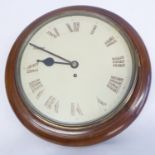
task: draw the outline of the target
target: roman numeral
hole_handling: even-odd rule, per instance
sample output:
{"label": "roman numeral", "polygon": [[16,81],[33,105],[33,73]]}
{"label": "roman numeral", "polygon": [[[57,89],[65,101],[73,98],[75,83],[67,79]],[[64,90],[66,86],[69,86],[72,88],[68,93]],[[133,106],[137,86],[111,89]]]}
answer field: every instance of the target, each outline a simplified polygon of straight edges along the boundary
{"label": "roman numeral", "polygon": [[44,89],[43,89],[39,91],[36,96],[36,99],[39,99],[42,95],[44,93]]}
{"label": "roman numeral", "polygon": [[97,25],[94,25],[90,33],[92,36],[94,34],[97,28]]}
{"label": "roman numeral", "polygon": [[29,81],[29,85],[33,93],[34,93],[41,89],[42,87],[43,89],[43,86],[40,80],[41,79],[37,79],[35,80],[34,80],[30,82]]}
{"label": "roman numeral", "polygon": [[75,114],[83,115],[83,113],[79,105],[80,104],[72,103],[71,104],[71,115],[73,116],[77,115]]}
{"label": "roman numeral", "polygon": [[56,113],[58,113],[59,109],[59,99],[58,101],[55,97],[51,96],[50,96],[45,103],[46,104],[44,104],[47,109],[51,110],[53,108]]}
{"label": "roman numeral", "polygon": [[105,42],[106,47],[108,47],[112,45],[118,41],[112,36],[106,41]]}
{"label": "roman numeral", "polygon": [[66,25],[69,31],[72,32],[79,32],[80,24],[79,22],[74,22],[71,24],[67,23]]}
{"label": "roman numeral", "polygon": [[58,32],[57,28],[53,28],[53,30],[51,31],[47,31],[47,34],[53,38],[55,38],[55,39],[59,37],[60,35],[59,30]]}
{"label": "roman numeral", "polygon": [[31,73],[38,72],[38,63],[33,63],[35,64],[32,64],[27,67],[26,68],[26,73]]}
{"label": "roman numeral", "polygon": [[117,57],[113,57],[112,59],[113,67],[124,67],[125,65],[125,60],[124,56],[121,56]]}
{"label": "roman numeral", "polygon": [[105,106],[108,104],[106,103],[99,98],[97,96],[97,101],[100,105]]}
{"label": "roman numeral", "polygon": [[114,93],[118,93],[119,90],[124,80],[124,79],[119,77],[113,76],[111,76],[109,81],[107,85],[107,87],[113,91]]}

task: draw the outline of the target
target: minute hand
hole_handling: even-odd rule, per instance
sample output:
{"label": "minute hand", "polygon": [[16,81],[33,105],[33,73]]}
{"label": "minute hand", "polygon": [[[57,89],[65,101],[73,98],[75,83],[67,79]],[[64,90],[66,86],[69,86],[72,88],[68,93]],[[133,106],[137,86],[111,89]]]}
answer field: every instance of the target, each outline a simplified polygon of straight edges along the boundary
{"label": "minute hand", "polygon": [[30,45],[34,47],[47,53],[56,57],[69,63],[73,62],[60,56],[56,54],[52,53],[52,52],[45,49],[32,43],[29,43]]}

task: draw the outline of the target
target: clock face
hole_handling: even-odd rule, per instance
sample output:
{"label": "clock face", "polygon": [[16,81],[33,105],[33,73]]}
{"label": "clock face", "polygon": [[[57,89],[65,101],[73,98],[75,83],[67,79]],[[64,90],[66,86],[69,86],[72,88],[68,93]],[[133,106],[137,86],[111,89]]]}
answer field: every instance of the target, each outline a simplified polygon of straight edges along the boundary
{"label": "clock face", "polygon": [[102,119],[106,119],[118,112],[125,104],[130,96],[134,86],[134,82],[136,79],[136,69],[137,67],[134,53],[134,49],[126,34],[122,32],[116,24],[105,17],[83,12],[84,13],[76,13],[66,14],[49,19],[41,24],[32,31],[23,44],[21,48],[16,67],[16,81],[22,97],[26,106],[38,116],[48,121],[54,122],[58,124],[69,125],[86,125]]}

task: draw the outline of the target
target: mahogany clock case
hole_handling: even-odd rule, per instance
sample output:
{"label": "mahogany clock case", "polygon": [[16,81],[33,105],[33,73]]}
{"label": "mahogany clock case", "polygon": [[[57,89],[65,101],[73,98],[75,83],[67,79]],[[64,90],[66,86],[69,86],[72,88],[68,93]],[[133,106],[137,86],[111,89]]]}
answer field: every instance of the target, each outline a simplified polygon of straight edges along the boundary
{"label": "mahogany clock case", "polygon": [[[6,69],[6,74],[5,78],[7,94],[11,105],[14,111],[19,119],[23,124],[26,127],[35,134],[45,139],[62,145],[77,146],[89,145],[93,144],[109,139],[114,136],[118,134],[131,124],[139,114],[143,107],[147,98],[150,86],[151,80],[151,69],[149,57],[147,51],[143,42],[135,30],[123,19],[117,15],[109,11],[102,9],[94,7],[86,6],[73,6],[71,7],[62,8],[54,11],[50,12],[36,20],[25,29],[17,39],[12,48],[10,54],[8,58]],[[17,58],[23,43],[30,33],[38,26],[45,21],[52,17],[62,14],[66,12],[74,11],[75,10],[78,12],[83,11],[88,12],[92,12],[100,15],[105,16],[117,24],[128,36],[132,42],[136,50],[136,53],[139,59],[138,70],[136,85],[132,94],[129,100],[119,112],[112,117],[106,121],[100,121],[96,123],[85,126],[73,127],[66,126],[50,123],[38,117],[28,109],[25,105],[24,101],[19,92],[16,82],[15,76],[16,72],[16,68]]]}

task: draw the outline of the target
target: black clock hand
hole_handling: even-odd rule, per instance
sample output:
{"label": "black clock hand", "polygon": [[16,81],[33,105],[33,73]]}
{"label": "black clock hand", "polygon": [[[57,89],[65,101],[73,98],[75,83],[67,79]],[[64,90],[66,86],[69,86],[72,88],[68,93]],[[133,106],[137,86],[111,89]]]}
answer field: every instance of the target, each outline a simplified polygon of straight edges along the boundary
{"label": "black clock hand", "polygon": [[51,66],[55,64],[69,65],[71,66],[71,63],[63,62],[58,62],[53,59],[54,58],[49,57],[43,60],[37,60],[37,62],[41,62],[45,64],[47,66]]}
{"label": "black clock hand", "polygon": [[60,56],[49,51],[43,48],[36,45],[32,43],[29,43],[30,45],[38,49],[47,53],[60,59],[69,63],[73,62]]}

